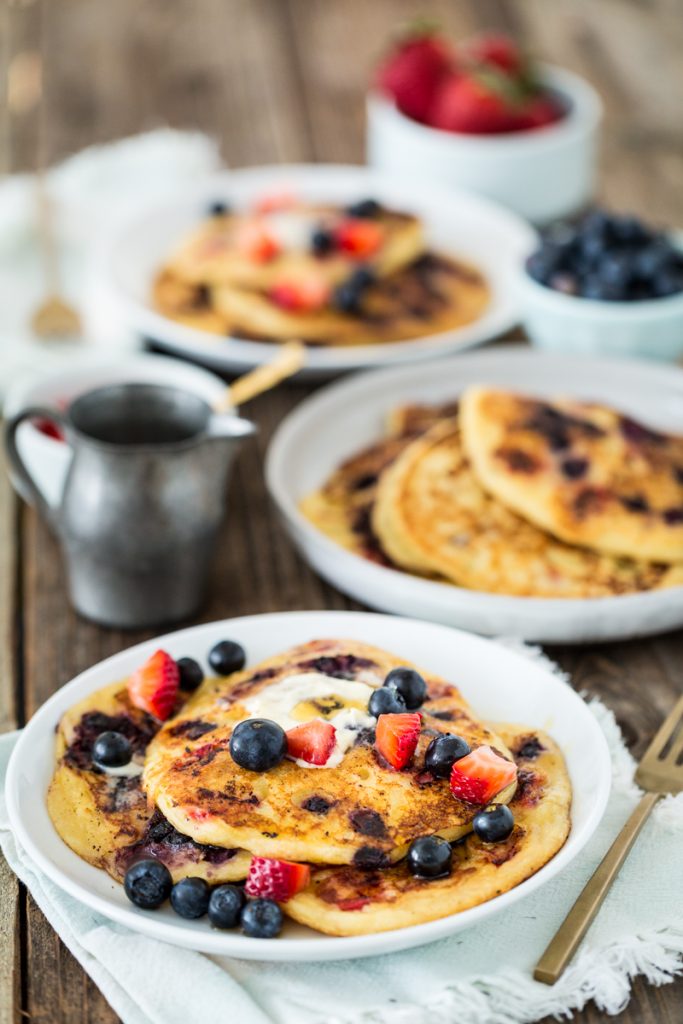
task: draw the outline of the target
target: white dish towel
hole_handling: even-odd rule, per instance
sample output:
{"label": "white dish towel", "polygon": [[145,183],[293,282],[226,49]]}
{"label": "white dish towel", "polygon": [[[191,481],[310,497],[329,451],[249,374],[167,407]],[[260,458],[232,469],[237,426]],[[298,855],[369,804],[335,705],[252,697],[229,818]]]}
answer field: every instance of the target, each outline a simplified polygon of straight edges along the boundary
{"label": "white dish towel", "polygon": [[[634,766],[610,711],[597,700],[589,704],[606,736],[612,756],[613,787],[607,813],[588,846],[564,873],[501,915],[437,943],[382,957],[334,963],[275,964],[241,961],[189,952],[139,935],[100,916],[61,891],[34,866],[9,831],[4,798],[0,795],[0,845],[11,867],[28,888],[54,928],[126,1024],[271,1024],[456,1024],[524,1024],[552,1015],[563,1016],[593,1000],[607,1013],[617,1013],[628,1003],[631,980],[640,974],[655,985],[671,982],[683,969],[683,794],[660,801],[634,848],[572,966],[552,989],[531,980],[532,967],[640,795],[632,780]],[[0,737],[0,779],[4,780],[6,765],[17,734]],[[530,656],[543,656],[526,647]]]}

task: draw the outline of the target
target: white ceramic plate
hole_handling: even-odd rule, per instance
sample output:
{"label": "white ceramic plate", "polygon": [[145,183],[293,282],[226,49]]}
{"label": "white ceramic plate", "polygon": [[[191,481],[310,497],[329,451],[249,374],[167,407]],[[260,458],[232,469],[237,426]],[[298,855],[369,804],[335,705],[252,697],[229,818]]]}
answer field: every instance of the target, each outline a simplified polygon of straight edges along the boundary
{"label": "white ceramic plate", "polygon": [[[14,382],[7,395],[3,412],[6,420],[30,405],[62,406],[86,391],[111,384],[126,383],[152,383],[177,387],[192,392],[211,405],[225,397],[226,383],[208,371],[176,359],[155,355],[141,355],[125,356],[115,360],[86,352],[75,366],[57,371],[30,374]],[[17,432],[17,442],[21,457],[50,505],[57,505],[61,497],[66,472],[70,463],[71,453],[67,445],[42,433],[31,422],[24,422]],[[12,483],[26,501],[31,497],[24,492],[20,480],[12,475]]]}
{"label": "white ceramic plate", "polygon": [[309,563],[335,586],[373,608],[418,617],[491,635],[510,635],[547,643],[577,643],[654,634],[683,625],[683,588],[599,599],[550,599],[501,596],[459,588],[380,566],[341,548],[311,525],[298,510],[299,499],[319,486],[340,462],[382,435],[385,416],[396,404],[414,401],[436,402],[455,398],[469,384],[484,382],[542,396],[567,395],[606,401],[655,427],[683,433],[683,371],[623,360],[608,360],[539,354],[518,346],[410,367],[381,370],[328,386],[300,404],[281,424],[269,447],[266,468],[268,486],[295,543]]}
{"label": "white ceramic plate", "polygon": [[[205,952],[261,960],[308,961],[364,957],[420,945],[451,934],[500,912],[556,875],[580,852],[601,819],[610,792],[611,770],[607,744],[593,716],[575,692],[542,665],[491,641],[423,622],[363,613],[341,612],[296,612],[247,617],[190,628],[136,646],[96,665],[59,690],[31,719],[13,752],[7,772],[6,793],[10,821],[22,846],[54,882],[79,900],[108,917],[146,935]],[[234,638],[246,648],[250,665],[302,641],[333,636],[350,637],[386,648],[456,682],[483,719],[518,722],[549,731],[561,747],[567,762],[573,788],[572,827],[566,844],[548,864],[521,885],[488,902],[445,919],[387,933],[360,937],[332,938],[288,921],[281,937],[275,940],[252,939],[235,932],[213,930],[205,919],[193,922],[181,919],[167,906],[154,912],[143,912],[129,903],[121,887],[102,871],[87,865],[65,845],[54,830],[43,799],[54,767],[54,731],[61,714],[89,693],[128,674],[160,645],[175,657],[192,656],[205,666],[208,651],[219,639]]]}
{"label": "white ceramic plate", "polygon": [[468,193],[431,186],[420,189],[362,167],[323,165],[294,165],[256,168],[223,173],[127,222],[104,248],[98,273],[118,302],[128,327],[168,350],[231,372],[240,372],[272,359],[275,344],[220,337],[176,323],[154,311],[148,299],[154,274],[175,244],[202,219],[210,201],[225,200],[239,207],[268,192],[289,191],[308,200],[347,203],[370,195],[391,206],[414,212],[424,220],[430,244],[468,260],[481,269],[490,283],[492,295],[488,309],[477,321],[456,330],[414,341],[345,348],[338,347],[310,348],[305,374],[326,375],[364,367],[418,360],[440,353],[480,344],[508,330],[518,319],[513,272],[535,243],[535,232],[515,214]]}

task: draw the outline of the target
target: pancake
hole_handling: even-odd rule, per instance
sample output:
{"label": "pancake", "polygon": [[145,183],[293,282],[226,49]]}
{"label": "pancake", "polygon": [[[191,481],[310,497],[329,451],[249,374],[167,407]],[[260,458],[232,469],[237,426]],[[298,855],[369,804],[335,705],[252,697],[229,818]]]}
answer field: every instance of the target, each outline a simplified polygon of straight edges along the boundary
{"label": "pancake", "polygon": [[[367,713],[367,698],[393,667],[410,664],[392,654],[352,640],[312,640],[223,680],[207,680],[174,718],[165,723],[148,747],[143,783],[150,798],[177,829],[202,843],[243,848],[262,856],[317,863],[380,866],[402,857],[414,837],[433,832],[453,840],[470,831],[474,808],[452,797],[447,779],[434,780],[424,769],[424,753],[431,739],[442,732],[455,732],[474,746],[486,743],[508,756],[502,741],[475,717],[455,686],[429,673],[423,673],[428,686],[428,699],[421,709],[423,727],[414,759],[403,771],[393,771],[375,751],[373,720]],[[337,714],[348,716],[351,745],[337,763],[318,768],[286,759],[268,772],[252,773],[237,766],[227,749],[234,724],[250,716],[268,719],[289,686],[297,693],[286,713],[298,723],[320,717],[341,726]],[[514,784],[500,794],[502,801],[511,798]],[[203,732],[192,740],[191,730]]]}
{"label": "pancake", "polygon": [[485,902],[513,888],[535,873],[561,849],[570,831],[571,787],[563,757],[554,741],[543,732],[532,732],[524,726],[495,725],[496,731],[513,751],[518,768],[518,788],[509,805],[514,815],[515,826],[509,840],[487,845],[472,834],[453,847],[453,870],[449,877],[433,880],[420,880],[411,875],[405,862],[380,871],[364,871],[354,867],[319,868],[314,870],[308,887],[281,906],[296,921],[328,934],[338,936],[361,935],[407,927],[446,917]]}
{"label": "pancake", "polygon": [[577,598],[610,596],[683,584],[683,568],[612,557],[565,544],[526,521],[488,494],[481,486],[464,451],[459,424],[453,421],[440,423],[405,447],[393,463],[382,473],[371,514],[372,529],[384,553],[397,565],[414,572],[439,574],[457,585],[486,592],[522,596]]}
{"label": "pancake", "polygon": [[683,563],[683,438],[659,433],[606,406],[569,400],[546,401],[482,387],[469,389],[462,398],[461,415],[464,448],[483,487],[500,502],[561,540],[613,555],[671,563]]}
{"label": "pancake", "polygon": [[125,734],[133,747],[135,762],[141,764],[147,746],[159,725],[158,720],[131,706],[124,683],[117,682],[95,693],[69,710],[59,722],[56,740],[57,766],[47,794],[47,808],[56,830],[65,843],[79,856],[92,865],[105,870],[118,881],[122,881],[128,866],[141,857],[152,856],[166,864],[175,881],[189,875],[202,877],[214,883],[246,878],[250,856],[242,851],[200,845],[176,830],[148,801],[141,784],[141,775],[113,776],[94,769],[91,758],[92,743],[101,732],[111,729]]}

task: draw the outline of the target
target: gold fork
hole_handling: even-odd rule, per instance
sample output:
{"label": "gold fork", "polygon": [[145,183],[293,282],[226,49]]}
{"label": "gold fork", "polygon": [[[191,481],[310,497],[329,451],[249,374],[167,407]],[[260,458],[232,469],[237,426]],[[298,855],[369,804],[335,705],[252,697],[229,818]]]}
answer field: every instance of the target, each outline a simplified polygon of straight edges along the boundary
{"label": "gold fork", "polygon": [[580,944],[637,837],[655,805],[662,795],[683,792],[683,697],[681,697],[658,731],[637,768],[634,779],[646,792],[590,879],[538,962],[534,974],[535,979],[546,984],[554,984],[561,975]]}

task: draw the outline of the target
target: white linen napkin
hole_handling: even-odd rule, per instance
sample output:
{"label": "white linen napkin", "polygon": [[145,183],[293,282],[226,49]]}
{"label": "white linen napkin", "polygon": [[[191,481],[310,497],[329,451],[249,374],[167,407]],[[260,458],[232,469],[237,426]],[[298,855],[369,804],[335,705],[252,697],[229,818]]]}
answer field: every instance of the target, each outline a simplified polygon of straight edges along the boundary
{"label": "white linen napkin", "polygon": [[0,184],[0,401],[16,378],[31,371],[63,368],[86,352],[98,351],[112,357],[138,347],[138,340],[128,332],[117,308],[95,278],[95,250],[111,228],[137,208],[165,196],[216,171],[221,164],[216,143],[203,134],[162,129],[82,151],[48,172],[47,182],[52,205],[65,295],[82,314],[87,340],[76,343],[37,339],[30,330],[31,314],[46,292],[37,232],[35,186],[32,175],[12,175]]}
{"label": "white linen napkin", "polygon": [[[9,863],[76,958],[93,979],[125,1024],[225,1024],[226,1016],[240,1024],[434,1024],[525,1024],[550,1015],[567,1015],[592,1000],[610,1015],[619,1012],[628,1003],[631,980],[639,974],[655,985],[667,983],[683,970],[683,794],[661,800],[633,849],[573,964],[553,988],[532,981],[533,966],[640,795],[632,780],[634,766],[611,712],[596,699],[589,705],[606,736],[612,757],[613,785],[607,812],[590,844],[562,874],[503,913],[444,940],[396,954],[338,963],[274,964],[205,956],[141,936],[87,909],[48,880],[20,848],[9,828],[4,798],[0,796],[0,845]],[[17,733],[0,738],[0,780],[3,776]],[[543,657],[532,648],[524,648],[532,657]]]}

